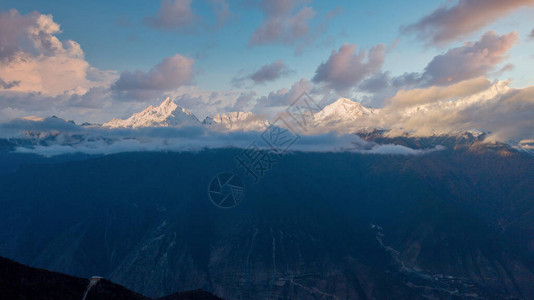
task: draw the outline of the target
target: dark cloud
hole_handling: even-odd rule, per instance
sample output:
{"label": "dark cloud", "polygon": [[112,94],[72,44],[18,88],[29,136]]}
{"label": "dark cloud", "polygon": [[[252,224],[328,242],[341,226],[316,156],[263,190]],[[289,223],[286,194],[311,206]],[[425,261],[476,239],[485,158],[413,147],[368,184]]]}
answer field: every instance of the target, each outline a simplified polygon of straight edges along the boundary
{"label": "dark cloud", "polygon": [[316,13],[311,7],[302,4],[306,2],[301,0],[261,0],[259,5],[265,16],[261,24],[253,33],[249,42],[250,46],[278,43],[293,45],[297,41],[303,38],[309,33],[310,29],[309,23]]}
{"label": "dark cloud", "polygon": [[174,99],[174,102],[179,105],[188,109],[194,110],[195,109],[200,105],[205,105],[204,100],[202,96],[196,95],[195,96],[188,93],[185,93],[178,96]]}
{"label": "dark cloud", "polygon": [[181,29],[191,26],[195,21],[196,17],[191,8],[192,0],[163,0],[158,11],[155,15],[144,19],[145,24],[151,27],[164,30]]}
{"label": "dark cloud", "polygon": [[388,87],[390,83],[391,79],[390,73],[388,72],[380,72],[380,73],[373,75],[373,76],[366,79],[358,86],[359,89],[367,92],[376,93],[381,91]]}
{"label": "dark cloud", "polygon": [[0,124],[0,128],[10,131],[50,131],[73,132],[82,132],[81,128],[74,123],[54,116],[41,119],[34,120],[26,118],[15,119],[5,123]]}
{"label": "dark cloud", "polygon": [[369,52],[365,51],[356,52],[356,44],[346,44],[340,47],[338,51],[332,51],[332,53],[327,61],[319,65],[312,81],[316,83],[324,83],[327,87],[335,90],[339,92],[343,92],[352,89],[363,80],[379,71],[384,63],[386,46],[384,44],[380,44],[373,47]]}
{"label": "dark cloud", "polygon": [[[20,39],[25,35],[24,31],[28,26],[34,22],[38,13],[35,12],[26,16],[21,16],[17,10],[13,9],[9,11],[0,13],[0,62],[6,63],[12,60],[16,54],[22,51],[20,43]],[[32,43],[28,44],[32,46]]]}
{"label": "dark cloud", "polygon": [[508,63],[505,65],[497,71],[492,73],[491,75],[495,77],[500,77],[503,73],[511,71],[515,69],[515,65],[512,64],[512,63]]}
{"label": "dark cloud", "polygon": [[441,6],[430,14],[424,17],[417,22],[402,29],[405,32],[412,32],[417,33],[418,37],[434,44],[443,44],[477,31],[483,28],[487,25],[524,6],[530,6],[534,5],[534,0],[460,0],[454,5],[449,7],[445,6]]}
{"label": "dark cloud", "polygon": [[257,71],[251,74],[249,78],[254,81],[255,84],[263,84],[267,82],[276,80],[285,75],[289,74],[291,71],[284,63],[281,59],[280,59],[272,63],[263,66]]}
{"label": "dark cloud", "polygon": [[307,79],[303,78],[293,84],[290,89],[285,88],[272,92],[270,92],[268,96],[264,96],[259,98],[255,106],[254,111],[261,112],[266,108],[274,107],[287,106],[292,103],[305,92],[311,91],[312,87],[311,83]]}
{"label": "dark cloud", "polygon": [[198,16],[192,9],[192,0],[163,0],[158,11],[152,16],[146,17],[143,21],[146,25],[155,29],[173,31],[193,31],[199,28],[210,29],[217,29],[225,25],[227,22],[233,15],[230,9],[230,6],[227,0],[206,0],[211,6],[213,13],[213,24],[209,24],[204,21],[202,17]]}
{"label": "dark cloud", "polygon": [[291,73],[293,71],[280,59],[274,62],[264,65],[256,71],[249,75],[243,76],[237,76],[232,79],[232,84],[237,87],[242,87],[246,80],[252,80],[256,84],[264,84],[268,82],[274,81],[282,77]]}
{"label": "dark cloud", "polygon": [[226,110],[231,111],[248,111],[250,105],[256,96],[258,94],[254,91],[250,91],[250,92],[240,94],[233,106],[230,107]]}
{"label": "dark cloud", "polygon": [[128,71],[122,72],[119,79],[111,86],[112,91],[117,92],[123,99],[136,101],[148,99],[161,96],[163,92],[172,90],[184,85],[189,84],[193,77],[194,73],[194,59],[185,57],[178,54],[164,59],[157,65],[147,72],[137,70],[133,72]]}
{"label": "dark cloud", "polygon": [[85,120],[89,119],[103,121],[124,112],[129,107],[125,107],[126,103],[122,103],[117,101],[113,101],[111,93],[108,87],[93,87],[83,94],[74,94],[66,93],[52,96],[40,93],[5,92],[0,94],[0,119],[7,120],[17,117],[32,115],[45,116],[57,115],[66,116],[80,120]]}
{"label": "dark cloud", "polygon": [[1,77],[0,79],[0,87],[4,88],[5,89],[9,89],[13,87],[19,86],[20,85],[20,81],[19,80],[6,82]]}

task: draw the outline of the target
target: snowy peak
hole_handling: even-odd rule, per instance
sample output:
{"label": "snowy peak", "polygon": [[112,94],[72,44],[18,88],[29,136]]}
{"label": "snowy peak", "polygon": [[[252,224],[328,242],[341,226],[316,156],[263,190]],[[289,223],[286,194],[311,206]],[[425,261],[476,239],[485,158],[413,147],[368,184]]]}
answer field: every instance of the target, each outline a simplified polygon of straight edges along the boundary
{"label": "snowy peak", "polygon": [[334,123],[342,123],[355,120],[359,117],[376,113],[374,110],[366,108],[361,104],[355,101],[353,101],[347,98],[341,98],[331,104],[326,106],[318,113],[314,114],[314,118],[317,125],[331,125]]}
{"label": "snowy peak", "polygon": [[176,104],[168,98],[156,107],[150,106],[141,112],[133,114],[129,119],[114,119],[103,124],[104,127],[113,128],[129,128],[152,127],[175,127],[201,125],[199,121],[193,113],[188,110],[181,107]]}

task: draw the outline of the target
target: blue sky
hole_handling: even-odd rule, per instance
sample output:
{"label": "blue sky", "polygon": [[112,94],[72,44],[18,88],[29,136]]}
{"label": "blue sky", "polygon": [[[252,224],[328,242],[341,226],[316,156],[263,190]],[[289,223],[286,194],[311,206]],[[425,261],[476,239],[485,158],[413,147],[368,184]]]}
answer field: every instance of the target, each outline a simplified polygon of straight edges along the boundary
{"label": "blue sky", "polygon": [[[149,25],[147,18],[155,18],[163,3],[159,1],[26,1],[2,0],[0,10],[16,9],[22,17],[35,11],[44,15],[51,15],[55,23],[61,25],[61,32],[52,34],[62,41],[71,40],[77,42],[83,51],[85,62],[97,69],[114,71],[117,77],[123,72],[148,72],[164,59],[177,54],[194,60],[193,74],[188,82],[177,81],[176,91],[166,86],[164,91],[131,101],[125,100],[132,93],[123,93],[121,97],[111,95],[109,101],[122,104],[116,110],[128,113],[146,104],[158,104],[166,94],[173,95],[180,103],[180,95],[186,85],[190,96],[199,97],[210,92],[231,93],[234,98],[241,93],[254,91],[257,97],[266,97],[272,92],[287,89],[303,78],[313,84],[316,91],[320,89],[327,102],[337,97],[343,96],[375,106],[383,105],[383,100],[395,94],[396,90],[386,95],[370,95],[360,98],[362,91],[357,87],[365,78],[386,72],[392,77],[410,73],[421,73],[433,58],[467,42],[477,42],[487,30],[495,30],[498,36],[517,31],[518,39],[494,65],[477,75],[492,79],[512,79],[511,86],[520,87],[533,85],[534,43],[529,36],[534,27],[532,1],[524,1],[527,5],[511,4],[508,12],[496,15],[490,11],[487,23],[441,44],[434,44],[417,36],[417,32],[406,32],[401,29],[417,22],[442,7],[454,7],[458,1],[403,1],[401,6],[398,1],[284,1],[292,4],[290,18],[306,8],[313,10],[313,16],[304,21],[310,32],[296,38],[294,43],[273,41],[250,46],[251,37],[266,19],[265,6],[254,0],[225,1],[193,0],[189,7],[197,18],[193,25],[164,28]],[[375,72],[360,80],[354,80],[354,87],[334,88],[332,92],[325,92],[325,86],[338,86],[329,79],[313,81],[320,64],[328,61],[332,51],[337,51],[345,44],[356,44],[356,53],[361,50],[368,51],[376,45],[385,44],[384,61]],[[234,86],[232,79],[249,75],[278,60],[282,60],[288,72],[259,84],[245,79],[242,86]],[[213,2],[228,4],[229,12],[226,21],[218,24]],[[11,108],[9,115],[25,114],[24,108]],[[514,66],[498,72],[506,63]],[[66,115],[76,115],[73,111],[65,111]],[[89,114],[90,110],[83,110],[83,115]],[[407,89],[421,86],[401,87]],[[193,95],[192,89],[200,94]],[[101,115],[100,120],[108,116]],[[203,105],[210,104],[204,100]]]}

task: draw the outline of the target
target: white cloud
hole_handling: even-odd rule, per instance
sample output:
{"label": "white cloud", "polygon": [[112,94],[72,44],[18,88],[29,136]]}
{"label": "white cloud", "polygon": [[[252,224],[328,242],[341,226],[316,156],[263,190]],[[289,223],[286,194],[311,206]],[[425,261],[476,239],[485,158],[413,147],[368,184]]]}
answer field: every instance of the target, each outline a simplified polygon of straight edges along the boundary
{"label": "white cloud", "polygon": [[54,96],[66,93],[73,94],[82,94],[94,87],[106,85],[113,76],[112,72],[107,72],[109,76],[102,78],[89,78],[88,74],[95,71],[84,58],[84,54],[79,44],[71,40],[61,40],[56,36],[60,32],[60,25],[54,22],[51,15],[45,15],[35,12],[23,16],[16,10],[0,13],[0,77],[5,84],[0,85],[0,92],[31,92]]}

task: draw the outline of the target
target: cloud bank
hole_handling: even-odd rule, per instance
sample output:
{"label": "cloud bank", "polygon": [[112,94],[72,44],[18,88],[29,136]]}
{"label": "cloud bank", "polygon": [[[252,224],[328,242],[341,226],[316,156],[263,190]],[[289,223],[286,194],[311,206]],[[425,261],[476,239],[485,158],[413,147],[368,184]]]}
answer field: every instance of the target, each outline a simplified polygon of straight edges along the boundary
{"label": "cloud bank", "polygon": [[481,29],[499,19],[522,7],[534,5],[534,0],[459,0],[456,4],[448,7],[443,5],[417,22],[402,29],[402,31],[416,33],[419,38],[433,44],[439,45],[447,43],[468,35]]}
{"label": "cloud bank", "polygon": [[[159,151],[174,151],[178,152],[199,151],[206,149],[235,148],[246,149],[253,141],[259,149],[270,150],[270,146],[261,139],[261,132],[230,132],[226,133],[211,131],[203,127],[192,127],[172,128],[168,127],[129,129],[117,129],[111,130],[94,127],[81,127],[57,118],[48,118],[33,120],[17,120],[0,125],[3,130],[1,137],[32,139],[36,145],[31,147],[23,146],[17,146],[16,151],[22,153],[31,153],[49,157],[58,155],[80,153],[95,155],[128,152]],[[403,146],[386,144],[382,145],[366,141],[355,135],[342,135],[335,133],[304,135],[288,149],[288,153],[293,152],[353,152],[365,154],[394,155],[419,155],[441,150],[442,147],[427,149],[413,149]]]}

